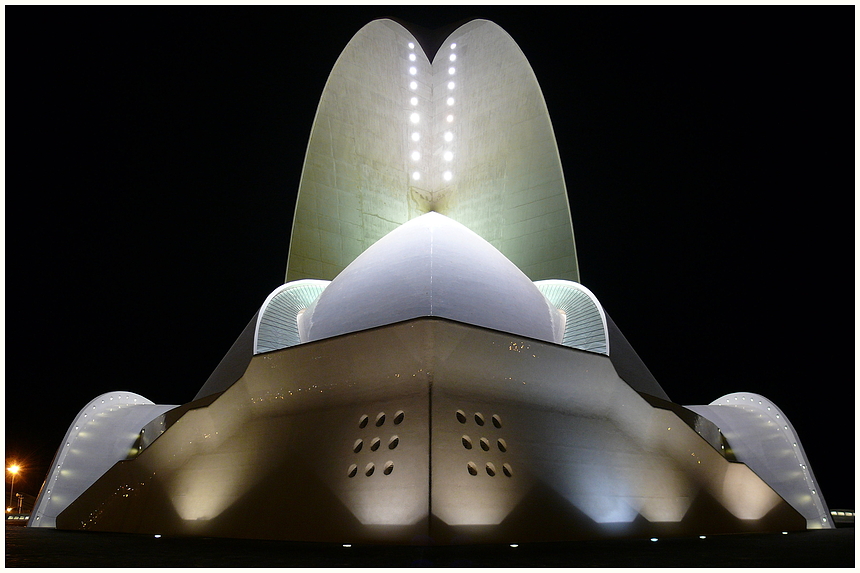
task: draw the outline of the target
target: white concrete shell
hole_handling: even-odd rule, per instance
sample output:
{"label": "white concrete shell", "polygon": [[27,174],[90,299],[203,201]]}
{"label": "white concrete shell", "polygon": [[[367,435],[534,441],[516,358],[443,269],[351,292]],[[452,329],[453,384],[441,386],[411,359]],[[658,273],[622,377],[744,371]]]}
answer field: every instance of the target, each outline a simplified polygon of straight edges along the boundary
{"label": "white concrete shell", "polygon": [[563,328],[562,317],[524,273],[489,243],[461,224],[434,211],[409,221],[377,242],[358,257],[332,281],[302,317],[307,329],[307,340],[314,341],[425,316],[434,316],[550,342],[561,341]]}
{"label": "white concrete shell", "polygon": [[834,524],[799,438],[787,417],[773,402],[758,394],[747,392],[738,392],[725,395],[706,406],[686,406],[691,410],[708,419],[718,426],[725,437],[735,458],[748,466],[807,519],[808,529],[833,528]]}
{"label": "white concrete shell", "polygon": [[258,313],[254,337],[254,355],[295,345],[307,340],[302,337],[299,326],[299,317],[320,295],[330,281],[304,279],[284,284],[276,289],[267,297]]}
{"label": "white concrete shell", "polygon": [[605,313],[602,306],[592,292],[581,284],[570,281],[556,280],[546,280],[534,282],[540,291],[562,314],[564,321],[563,336],[558,342],[566,346],[599,353],[609,355],[609,332]]}
{"label": "white concrete shell", "polygon": [[523,53],[506,32],[492,22],[475,19],[453,32],[430,64],[414,35],[392,20],[377,20],[366,25],[354,36],[336,62],[322,94],[307,149],[292,229],[286,281],[311,278],[331,280],[370,245],[408,220],[434,210],[467,226],[498,249],[532,280],[551,278],[579,280],[568,199],[556,144],[546,105],[536,79]]}
{"label": "white concrete shell", "polygon": [[103,394],[90,401],[78,414],[68,429],[52,463],[48,476],[36,500],[29,524],[32,527],[55,527],[56,517],[60,513],[118,461],[127,459],[137,454],[133,448],[140,437],[140,431],[150,421],[177,406],[169,405],[156,405],[142,396],[131,392],[116,391]]}

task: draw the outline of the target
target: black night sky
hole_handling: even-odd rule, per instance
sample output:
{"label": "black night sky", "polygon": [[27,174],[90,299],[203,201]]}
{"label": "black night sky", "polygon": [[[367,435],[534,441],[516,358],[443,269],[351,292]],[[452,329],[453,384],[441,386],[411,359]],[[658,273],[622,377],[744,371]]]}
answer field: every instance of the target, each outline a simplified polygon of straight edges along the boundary
{"label": "black night sky", "polygon": [[189,402],[271,290],[283,283],[296,193],[317,102],[335,60],[355,32],[372,19],[388,16],[432,30],[478,17],[496,21],[520,44],[541,85],[557,138],[569,194],[582,283],[594,292],[675,403],[705,404],[734,391],[757,392],[781,406],[799,434],[830,508],[854,508],[854,369],[852,250],[854,242],[854,21],[852,7],[422,7],[84,7],[6,6],[6,460],[21,460],[27,469],[15,487],[36,495],[68,424],[87,401],[106,391],[131,390],[163,405]]}

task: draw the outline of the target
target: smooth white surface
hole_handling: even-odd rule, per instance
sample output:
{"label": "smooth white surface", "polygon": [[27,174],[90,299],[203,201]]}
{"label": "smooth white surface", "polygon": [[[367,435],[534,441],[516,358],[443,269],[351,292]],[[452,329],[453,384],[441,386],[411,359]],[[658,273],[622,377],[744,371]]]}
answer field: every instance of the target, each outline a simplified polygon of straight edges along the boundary
{"label": "smooth white surface", "polygon": [[156,405],[142,396],[131,392],[109,392],[90,401],[79,413],[69,428],[54,459],[46,480],[35,503],[29,526],[34,527],[55,527],[56,517],[62,511],[118,461],[127,459],[131,453],[131,449],[146,424],[163,413],[177,407],[173,405]]}
{"label": "smooth white surface", "polygon": [[773,402],[758,394],[746,392],[738,392],[723,396],[706,406],[684,406],[716,424],[728,442],[736,458],[748,466],[800,513],[807,519],[809,529],[833,528],[834,524],[799,439],[793,427],[785,415]]}
{"label": "smooth white surface", "polygon": [[363,253],[336,277],[303,316],[308,325],[308,340],[313,341],[423,316],[436,316],[554,343],[559,314],[524,273],[486,241],[462,225],[440,214],[431,212],[406,223],[387,235]]}

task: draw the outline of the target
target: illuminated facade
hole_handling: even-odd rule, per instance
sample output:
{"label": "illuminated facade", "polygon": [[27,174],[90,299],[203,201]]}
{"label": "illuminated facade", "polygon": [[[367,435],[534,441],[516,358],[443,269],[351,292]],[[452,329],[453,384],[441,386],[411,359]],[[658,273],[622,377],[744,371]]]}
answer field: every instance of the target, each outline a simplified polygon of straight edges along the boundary
{"label": "illuminated facade", "polygon": [[408,30],[382,19],[363,27],[340,56],[324,90],[309,142],[293,226],[286,283],[271,294],[192,401],[182,406],[158,406],[131,392],[111,392],[90,402],[71,425],[36,504],[29,526],[160,534],[263,538],[346,543],[420,543],[552,541],[610,536],[683,535],[834,527],[794,428],[774,404],[755,393],[728,394],[708,405],[683,407],[672,402],[593,295],[579,280],[567,194],[549,117],[534,74],[515,42],[495,24],[477,19],[454,31],[430,63]]}

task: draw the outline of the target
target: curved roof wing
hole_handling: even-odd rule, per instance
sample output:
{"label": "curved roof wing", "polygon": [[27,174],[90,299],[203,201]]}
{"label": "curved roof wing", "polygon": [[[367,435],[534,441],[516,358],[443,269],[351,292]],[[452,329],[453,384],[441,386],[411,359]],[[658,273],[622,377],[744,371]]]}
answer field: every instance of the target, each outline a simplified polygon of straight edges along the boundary
{"label": "curved roof wing", "polygon": [[331,280],[369,246],[400,225],[424,213],[436,211],[458,221],[489,242],[533,280],[552,278],[579,280],[569,205],[554,134],[541,90],[525,56],[510,36],[494,23],[477,19],[458,28],[442,45],[431,64],[413,34],[392,20],[377,20],[363,27],[351,40],[335,64],[323,92],[312,129],[300,185],[290,244],[286,281],[309,278]]}

